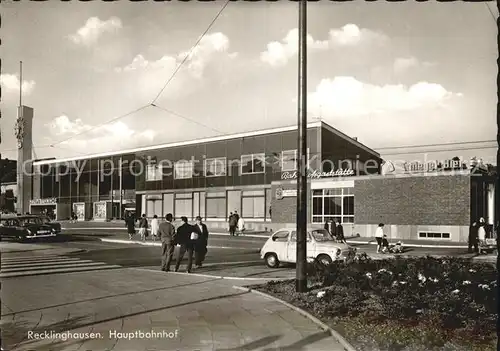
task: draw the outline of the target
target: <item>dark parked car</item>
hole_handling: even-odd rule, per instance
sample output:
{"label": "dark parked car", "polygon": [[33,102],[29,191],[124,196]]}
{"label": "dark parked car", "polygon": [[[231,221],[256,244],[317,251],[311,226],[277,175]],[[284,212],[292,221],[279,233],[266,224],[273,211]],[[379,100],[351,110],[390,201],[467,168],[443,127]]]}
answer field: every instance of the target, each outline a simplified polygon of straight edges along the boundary
{"label": "dark parked car", "polygon": [[36,216],[22,215],[21,216],[15,215],[0,215],[0,236],[2,239],[7,238],[23,241],[27,239],[42,237],[51,237],[56,236],[56,232],[51,226],[44,224],[40,218]]}
{"label": "dark parked car", "polygon": [[32,216],[40,218],[42,224],[48,225],[52,228],[53,228],[55,233],[58,234],[61,232],[62,228],[60,223],[53,221],[47,216],[45,215],[32,215]]}

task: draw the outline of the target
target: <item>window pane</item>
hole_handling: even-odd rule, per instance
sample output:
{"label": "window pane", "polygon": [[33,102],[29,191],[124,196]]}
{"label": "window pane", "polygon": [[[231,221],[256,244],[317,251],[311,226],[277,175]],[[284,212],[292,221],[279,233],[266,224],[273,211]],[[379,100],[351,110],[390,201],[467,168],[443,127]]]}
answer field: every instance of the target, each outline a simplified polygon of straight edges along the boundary
{"label": "window pane", "polygon": [[340,197],[325,197],[324,200],[324,214],[327,215],[342,215],[342,198]]}
{"label": "window pane", "polygon": [[315,189],[317,190],[313,190],[313,196],[322,196],[323,194],[323,190],[321,189]]}
{"label": "window pane", "polygon": [[192,193],[179,193],[175,194],[176,199],[188,199],[192,198]]}
{"label": "window pane", "polygon": [[237,212],[241,214],[241,191],[228,191],[227,196],[227,211],[228,217],[231,212],[239,211]]}
{"label": "window pane", "polygon": [[205,209],[205,192],[201,192],[200,195],[200,215],[202,218],[203,220],[206,216]]}
{"label": "window pane", "polygon": [[163,197],[163,212],[161,217],[164,217],[166,214],[171,213],[173,214],[174,206],[174,194],[172,193],[168,194],[164,194]]}
{"label": "window pane", "polygon": [[354,189],[352,188],[343,188],[343,194],[346,195],[354,195]]}
{"label": "window pane", "polygon": [[322,197],[316,197],[318,198],[313,198],[313,215],[322,215],[323,199]]}
{"label": "window pane", "polygon": [[206,194],[207,198],[209,198],[224,197],[224,198],[226,197],[226,193],[224,192],[209,192]]}
{"label": "window pane", "polygon": [[320,216],[313,216],[313,223],[323,223],[322,217]]}
{"label": "window pane", "polygon": [[253,160],[254,167],[253,170],[254,173],[264,172],[265,164],[265,156],[262,154],[258,154],[260,155],[254,155]]}
{"label": "window pane", "polygon": [[265,206],[265,198],[263,197],[255,197],[254,200],[254,218],[264,218],[265,216],[266,211]]}
{"label": "window pane", "polygon": [[192,217],[192,200],[190,199],[176,199],[175,202],[175,218],[178,219],[182,216],[186,216],[188,219]]}
{"label": "window pane", "polygon": [[265,192],[265,190],[255,190],[253,191],[243,191],[242,194],[244,196],[264,196]]}
{"label": "window pane", "polygon": [[242,201],[242,217],[245,218],[254,218],[254,203],[253,198],[243,198]]}
{"label": "window pane", "polygon": [[450,237],[450,233],[443,233],[442,236],[442,238],[449,239]]}
{"label": "window pane", "polygon": [[285,171],[293,171],[297,169],[297,163],[296,156],[297,158],[296,152],[295,150],[292,150],[288,151],[283,151],[282,154],[282,170]]}
{"label": "window pane", "polygon": [[178,179],[184,179],[191,178],[193,174],[193,163],[189,161],[180,161],[175,164],[175,178]]}
{"label": "window pane", "polygon": [[342,222],[345,223],[354,223],[354,217],[352,216],[344,216]]}
{"label": "window pane", "polygon": [[226,175],[226,159],[224,158],[219,158],[215,160],[215,168],[216,172],[215,172],[217,176],[222,176]]}
{"label": "window pane", "polygon": [[347,197],[343,197],[343,214],[351,216],[354,215],[354,196],[345,196]]}
{"label": "window pane", "polygon": [[342,188],[335,188],[333,189],[325,189],[325,195],[329,196],[338,195],[342,195]]}
{"label": "window pane", "polygon": [[206,213],[206,217],[209,218],[221,218],[225,219],[226,203],[226,199],[224,198],[207,198]]}
{"label": "window pane", "polygon": [[199,192],[195,192],[193,198],[193,217],[201,215],[200,214],[200,194]]}
{"label": "window pane", "polygon": [[241,156],[241,172],[244,173],[252,173],[253,168],[252,165],[252,155],[243,155],[245,156]]}

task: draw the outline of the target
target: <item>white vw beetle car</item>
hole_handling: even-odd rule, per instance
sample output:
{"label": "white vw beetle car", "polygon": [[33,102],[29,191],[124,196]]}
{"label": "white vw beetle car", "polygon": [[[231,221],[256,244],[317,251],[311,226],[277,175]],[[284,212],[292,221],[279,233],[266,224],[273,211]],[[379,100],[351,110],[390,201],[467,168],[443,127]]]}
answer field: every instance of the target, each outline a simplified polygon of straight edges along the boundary
{"label": "white vw beetle car", "polygon": [[[316,259],[320,260],[323,264],[327,265],[336,260],[344,260],[350,250],[349,246],[342,243],[338,243],[332,235],[326,229],[316,229],[308,228],[307,239],[307,254],[308,262]],[[281,229],[272,234],[261,249],[261,258],[264,259],[268,267],[273,268],[278,268],[281,262],[286,263],[296,263],[296,228],[291,229]]]}

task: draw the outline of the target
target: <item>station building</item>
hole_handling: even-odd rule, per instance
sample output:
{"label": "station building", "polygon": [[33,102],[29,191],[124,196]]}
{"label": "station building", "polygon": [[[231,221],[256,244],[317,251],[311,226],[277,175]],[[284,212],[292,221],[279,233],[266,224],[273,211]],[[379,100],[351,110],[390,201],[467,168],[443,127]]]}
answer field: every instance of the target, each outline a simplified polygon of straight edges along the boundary
{"label": "station building", "polygon": [[[68,218],[73,210],[80,220],[104,221],[123,218],[125,212],[163,217],[167,213],[172,213],[176,219],[185,216],[192,220],[199,214],[211,228],[226,228],[229,214],[236,211],[245,219],[247,229],[274,231],[282,227],[296,225],[297,128],[293,126],[147,147],[89,156],[55,160],[34,161],[32,169],[33,197],[30,202],[30,213],[53,211],[59,221]],[[396,238],[462,241],[466,237],[470,221],[481,216],[493,223],[493,180],[480,172],[472,172],[470,167],[457,169],[438,167],[432,170],[417,168],[393,174],[384,169],[380,154],[324,122],[308,123],[307,141],[308,151],[308,218],[312,226],[323,226],[327,219],[341,220],[346,235],[373,236],[378,223],[385,222],[389,237]]]}

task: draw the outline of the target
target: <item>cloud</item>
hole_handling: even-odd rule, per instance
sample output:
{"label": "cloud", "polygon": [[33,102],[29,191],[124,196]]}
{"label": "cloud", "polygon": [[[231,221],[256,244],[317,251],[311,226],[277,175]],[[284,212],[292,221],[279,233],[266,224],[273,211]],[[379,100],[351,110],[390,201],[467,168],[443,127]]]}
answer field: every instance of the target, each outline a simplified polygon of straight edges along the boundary
{"label": "cloud", "polygon": [[434,106],[442,103],[452,97],[460,97],[462,94],[456,94],[448,91],[442,86],[438,84],[425,82],[420,82],[408,87],[403,85],[389,85],[379,86],[359,81],[352,77],[340,76],[333,79],[323,79],[318,85],[313,93],[308,94],[309,109],[311,113],[332,116],[357,116],[396,111],[406,111],[424,107]]}
{"label": "cloud", "polygon": [[118,30],[122,28],[122,23],[120,19],[116,17],[112,17],[105,21],[101,21],[98,17],[92,17],[87,20],[84,26],[78,29],[76,34],[70,35],[70,39],[77,44],[90,45],[98,41],[99,37],[103,34],[107,32],[113,32]]}
{"label": "cloud", "polygon": [[[137,131],[129,127],[129,125],[121,121],[97,127],[88,124],[84,124],[81,119],[76,119],[72,120],[64,114],[53,119],[50,123],[46,124],[49,129],[51,135],[55,137],[59,140],[75,136],[75,137],[59,144],[59,145],[69,147],[75,150],[85,150],[85,154],[120,148],[128,148],[142,144],[152,142],[158,133],[151,129]],[[85,131],[89,131],[81,135],[78,135]]]}
{"label": "cloud", "polygon": [[133,59],[131,63],[123,67],[114,68],[116,72],[127,72],[143,70],[161,70],[173,72],[180,63],[187,57],[183,69],[187,68],[192,77],[201,78],[206,67],[215,57],[218,54],[222,54],[231,59],[236,59],[237,53],[229,53],[229,40],[227,36],[222,33],[218,32],[204,36],[196,47],[189,54],[189,51],[184,51],[172,56],[166,55],[155,61],[149,61],[140,53]]}
{"label": "cloud", "polygon": [[421,62],[416,58],[412,56],[408,57],[400,57],[396,58],[393,65],[393,69],[395,73],[402,73],[410,69],[415,68],[421,67],[423,68],[427,68],[435,66],[435,63],[427,62],[428,61]]}
{"label": "cloud", "polygon": [[[381,42],[385,42],[388,38],[384,35],[368,29],[360,29],[356,24],[348,24],[339,29],[330,29],[328,40],[316,40],[308,33],[307,40],[308,50],[313,50],[317,51],[330,49],[338,47],[345,47],[361,45],[374,41]],[[267,50],[261,53],[260,57],[262,61],[272,66],[281,66],[286,64],[291,58],[297,54],[298,50],[298,29],[294,28],[283,38],[281,42],[274,41],[267,44]]]}
{"label": "cloud", "polygon": [[[9,74],[0,74],[0,83],[2,87],[7,93],[14,92],[18,93],[20,88],[20,81],[17,75]],[[22,91],[24,95],[29,95],[34,90],[36,82],[32,80],[28,81],[24,80],[22,84]]]}

